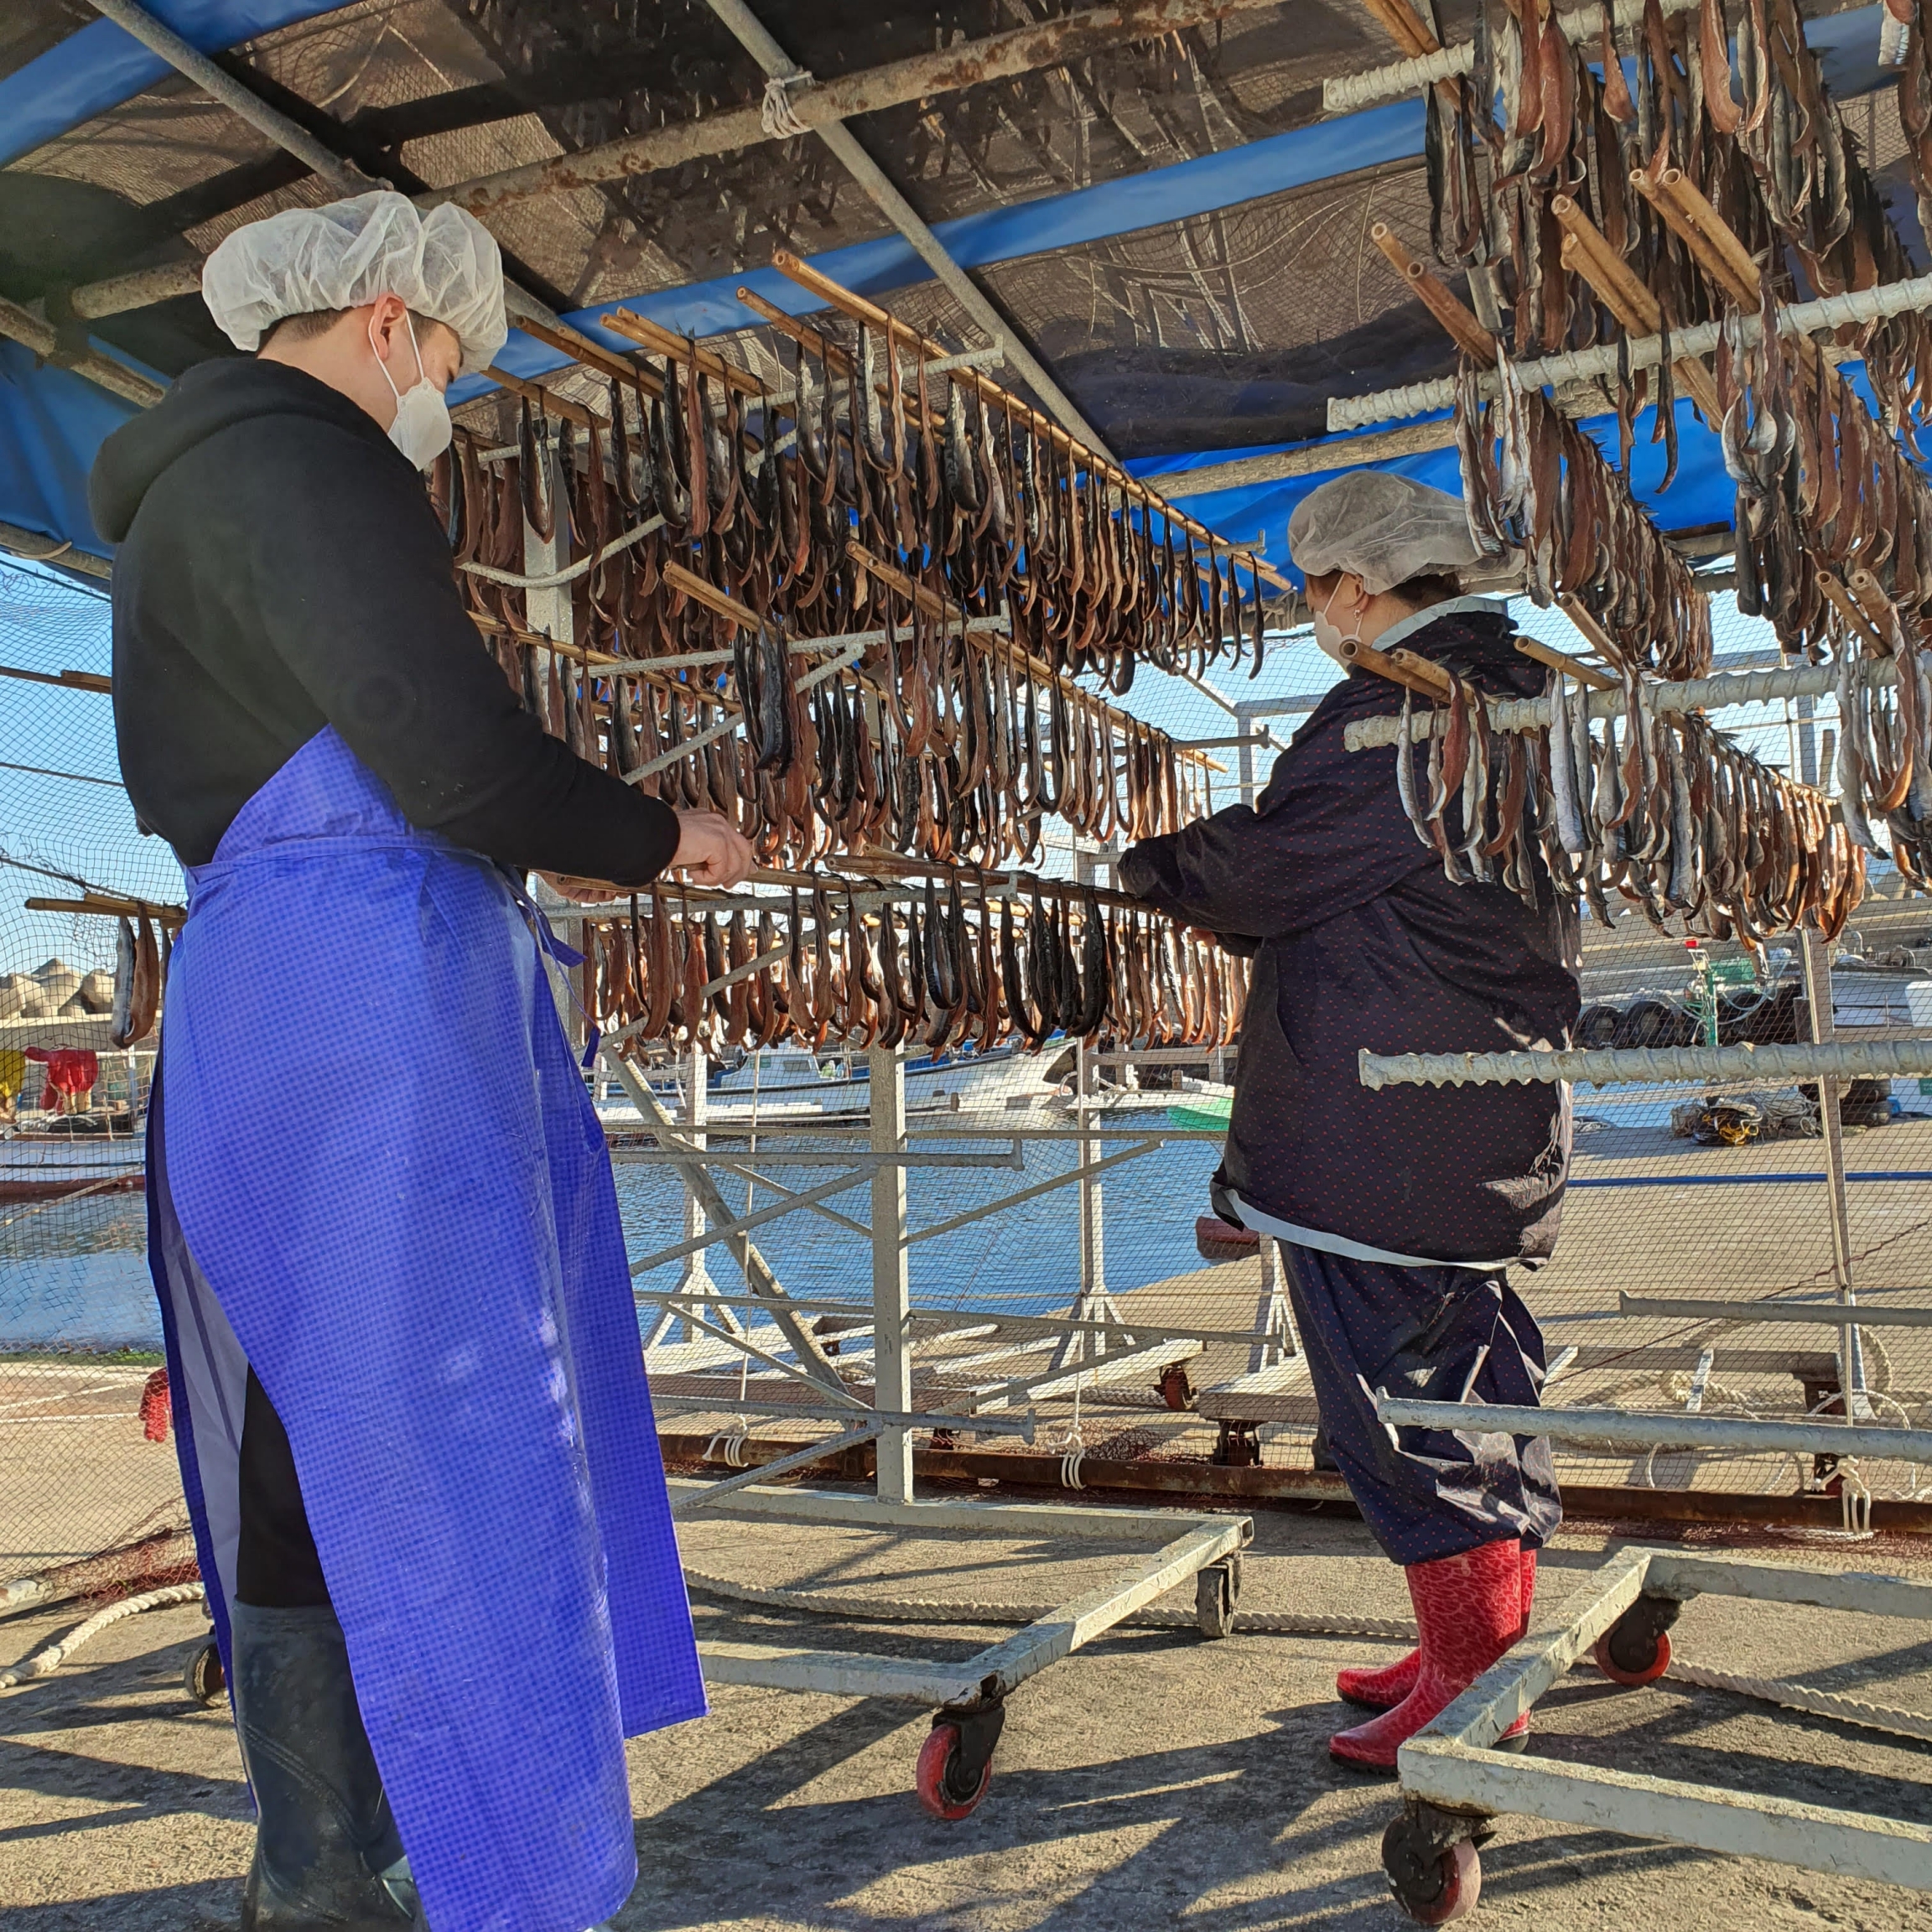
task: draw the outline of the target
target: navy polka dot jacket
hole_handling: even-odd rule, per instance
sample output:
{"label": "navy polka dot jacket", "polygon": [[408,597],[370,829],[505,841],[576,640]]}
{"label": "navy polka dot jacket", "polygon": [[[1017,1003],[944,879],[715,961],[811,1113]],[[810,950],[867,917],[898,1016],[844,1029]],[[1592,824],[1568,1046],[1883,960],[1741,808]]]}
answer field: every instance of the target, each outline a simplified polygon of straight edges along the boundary
{"label": "navy polka dot jacket", "polygon": [[[1554,1085],[1364,1088],[1358,1078],[1358,1050],[1440,1052],[1568,1046],[1579,1009],[1576,917],[1535,860],[1540,908],[1533,911],[1501,885],[1455,885],[1418,840],[1397,796],[1393,746],[1351,754],[1342,741],[1348,720],[1400,710],[1399,688],[1358,671],[1329,693],[1280,755],[1255,807],[1233,806],[1178,833],[1132,846],[1117,873],[1122,887],[1254,958],[1223,1178],[1250,1205],[1280,1219],[1404,1255],[1443,1261],[1539,1259],[1554,1250],[1571,1145],[1568,1090]],[[1513,648],[1514,626],[1499,612],[1448,612],[1405,639],[1408,648],[1452,667],[1495,694],[1535,695],[1543,671]]]}

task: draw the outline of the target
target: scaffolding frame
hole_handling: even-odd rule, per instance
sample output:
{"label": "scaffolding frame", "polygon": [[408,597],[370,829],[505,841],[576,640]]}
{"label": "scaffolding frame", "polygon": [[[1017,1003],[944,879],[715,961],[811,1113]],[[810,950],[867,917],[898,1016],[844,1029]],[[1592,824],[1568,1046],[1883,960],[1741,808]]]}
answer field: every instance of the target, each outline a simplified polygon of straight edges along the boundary
{"label": "scaffolding frame", "polygon": [[[916,1779],[922,1798],[940,1816],[964,1816],[983,1794],[1010,1693],[1166,1592],[1195,1581],[1197,1627],[1213,1639],[1232,1629],[1251,1519],[1227,1514],[1177,1521],[1171,1512],[916,1498],[912,1433],[965,1425],[982,1432],[1034,1436],[1031,1403],[1197,1354],[1202,1335],[1161,1323],[1159,1335],[1141,1333],[1105,1291],[1098,1229],[1100,1171],[1157,1149],[1169,1135],[1099,1127],[1077,1103],[1078,1161],[1071,1170],[918,1231],[908,1228],[905,1174],[908,1167],[1023,1167],[1022,1130],[991,1135],[1010,1144],[997,1154],[913,1150],[907,1129],[903,1054],[877,1046],[868,1050],[869,1116],[865,1148],[738,1157],[708,1146],[702,1068],[693,1057],[683,1121],[675,1123],[626,1054],[608,1049],[604,1058],[660,1141],[647,1155],[674,1164],[686,1185],[683,1239],[631,1264],[633,1276],[678,1259],[685,1265],[677,1289],[638,1293],[654,1341],[680,1321],[712,1359],[755,1360],[820,1398],[813,1408],[787,1403],[782,1414],[841,1423],[839,1433],[761,1467],[716,1480],[671,1479],[674,1517],[713,1509],[792,1524],[855,1527],[887,1533],[1153,1541],[1115,1575],[964,1661],[715,1641],[699,1645],[707,1682],[898,1700],[930,1707],[940,1756],[922,1753]],[[1081,1189],[1081,1282],[1067,1318],[948,1317],[950,1339],[1014,1322],[1030,1332],[966,1363],[990,1368],[1023,1353],[1046,1357],[1037,1374],[997,1375],[953,1410],[922,1414],[915,1403],[909,1252],[913,1246],[1069,1184]],[[841,1361],[871,1360],[872,1400],[848,1388],[803,1317],[814,1304],[793,1299],[749,1240],[752,1229],[789,1213],[814,1209],[862,1185],[870,1187],[870,1226],[831,1210],[832,1218],[867,1238],[871,1270],[870,1347]],[[877,1468],[872,1495],[771,1487],[771,1476],[805,1469],[870,1442]],[[716,1165],[780,1194],[770,1206],[733,1217],[704,1169]],[[833,1179],[804,1190],[786,1191],[761,1170],[804,1160],[839,1166]],[[702,1266],[706,1249],[725,1244],[746,1275],[746,1296],[724,1294]],[[796,1367],[759,1345],[736,1311],[768,1312],[795,1352]],[[657,1398],[658,1408],[754,1409],[743,1381],[739,1401],[709,1396]],[[1078,1048],[1076,1087],[1083,1102],[1093,1094],[1093,1057]],[[1128,1139],[1126,1148],[1099,1153],[1101,1137]],[[1272,1327],[1262,1345],[1282,1346]]]}
{"label": "scaffolding frame", "polygon": [[1660,1676],[1670,1654],[1665,1633],[1683,1603],[1701,1594],[1932,1622],[1932,1585],[1895,1577],[1639,1547],[1625,1548],[1398,1752],[1403,1808],[1384,1835],[1383,1861],[1399,1902],[1420,1923],[1441,1923],[1444,1891],[1480,1885],[1475,1849],[1504,1812],[1932,1892],[1932,1827],[1907,1820],[1695,1783],[1513,1753],[1494,1748],[1504,1733],[1587,1654],[1616,1642],[1650,1647],[1652,1665],[1630,1671],[1628,1682]]}

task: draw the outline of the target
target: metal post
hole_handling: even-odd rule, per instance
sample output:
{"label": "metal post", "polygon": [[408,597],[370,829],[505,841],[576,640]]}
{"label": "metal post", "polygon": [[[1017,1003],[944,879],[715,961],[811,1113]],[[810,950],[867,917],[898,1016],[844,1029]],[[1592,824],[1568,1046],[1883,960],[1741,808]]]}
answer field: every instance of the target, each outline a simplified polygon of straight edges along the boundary
{"label": "metal post", "polygon": [[[525,592],[527,621],[532,631],[567,644],[574,641],[571,585]],[[530,576],[552,575],[571,563],[568,516],[555,515],[552,537],[542,539],[526,517],[523,525],[524,573]],[[558,968],[567,984],[574,984],[575,999],[560,1001],[560,1012],[567,1035],[581,1051],[585,1041],[578,1008],[587,1013],[590,1004],[590,971],[587,956],[584,966],[572,969]],[[569,501],[558,470],[554,444],[548,435],[539,435],[539,460],[548,469],[550,499],[554,506]],[[588,922],[579,917],[563,922],[567,943],[587,955]],[[551,652],[538,651],[533,668],[539,685],[548,685]]]}
{"label": "metal post", "polygon": [[[1104,1265],[1103,1184],[1097,1174],[1082,1181],[1079,1187],[1080,1316],[1093,1319],[1093,1311],[1104,1306],[1107,1295]],[[1083,1128],[1092,1125],[1092,1105],[1098,1083],[1093,1054],[1084,1040],[1076,1043],[1076,1109],[1078,1123]],[[1075,875],[1082,882],[1092,884],[1098,868],[1091,853],[1076,849]],[[1100,1151],[1098,1140],[1088,1138],[1078,1142],[1078,1158],[1082,1166],[1093,1164]],[[1092,1353],[1096,1356],[1105,1353],[1106,1337],[1094,1337]]]}
{"label": "metal post", "polygon": [[[574,642],[572,586],[566,584],[525,591],[526,615],[530,630],[564,643]],[[527,518],[523,525],[524,574],[536,578],[556,574],[570,564],[568,517],[556,516],[552,537],[541,539]],[[553,505],[567,501],[557,470],[554,444],[547,434],[539,433],[539,460],[547,466]],[[548,673],[548,662],[541,667],[540,674]]]}
{"label": "metal post", "polygon": [[1259,1241],[1260,1280],[1254,1327],[1259,1338],[1250,1349],[1249,1373],[1254,1373],[1298,1355],[1301,1352],[1290,1303],[1285,1290],[1285,1268],[1276,1239],[1263,1233]]}
{"label": "metal post", "polygon": [[[690,1052],[686,1074],[686,1094],[683,1113],[684,1123],[693,1130],[688,1137],[696,1147],[707,1147],[709,1140],[704,1130],[708,1116],[708,1064],[703,1046],[694,1045]],[[678,1292],[709,1296],[716,1293],[716,1285],[708,1272],[706,1249],[695,1249],[685,1260],[678,1285]],[[682,1239],[692,1239],[704,1233],[707,1228],[704,1209],[693,1189],[686,1185],[682,1223]],[[687,1342],[696,1339],[696,1332],[685,1324],[683,1337]]]}
{"label": "metal post", "polygon": [[[906,1414],[913,1410],[905,1169],[896,1164],[880,1163],[870,1182],[875,1337],[875,1405],[879,1410]],[[904,1066],[897,1050],[875,1046],[868,1049],[870,1148],[876,1153],[901,1152],[906,1146]],[[912,1447],[910,1431],[902,1426],[883,1429],[877,1440],[877,1493],[882,1502],[905,1503],[913,1498]]]}
{"label": "metal post", "polygon": [[[1077,1318],[1093,1319],[1093,1311],[1105,1303],[1107,1294],[1104,1266],[1103,1182],[1096,1174],[1079,1182],[1078,1215],[1080,1285]],[[1076,1106],[1078,1122],[1083,1128],[1091,1124],[1091,1102],[1096,1089],[1097,1072],[1092,1053],[1083,1040],[1076,1046]],[[1088,1137],[1076,1144],[1082,1166],[1093,1165],[1100,1150],[1098,1140]],[[1092,1352],[1097,1358],[1106,1352],[1106,1337],[1092,1337]],[[1077,1332],[1072,1353],[1077,1360],[1084,1353],[1081,1337]]]}
{"label": "metal post", "polygon": [[[1847,1306],[1855,1302],[1838,1080],[1822,1077],[1818,1083],[1837,1299]],[[1830,959],[1825,943],[1815,931],[1806,929],[1803,935],[1804,978],[1812,1043],[1825,1044],[1835,1036]],[[1841,1331],[1840,1382],[1847,1421],[1861,1420],[1869,1413],[1858,1328],[1849,1320]]]}
{"label": "metal post", "polygon": [[1241,741],[1238,749],[1238,787],[1239,802],[1252,805],[1254,795],[1254,719],[1244,703],[1238,703],[1235,708]]}
{"label": "metal post", "polygon": [[[1078,1183],[1079,1282],[1070,1318],[1077,1322],[1118,1318],[1119,1312],[1108,1292],[1104,1270],[1104,1199],[1101,1182],[1096,1172],[1084,1175]],[[1083,1040],[1075,1042],[1074,1104],[1076,1126],[1083,1132],[1076,1144],[1078,1168],[1097,1168],[1100,1164],[1100,1140],[1085,1130],[1091,1129],[1098,1078],[1097,1057]],[[1106,1353],[1107,1337],[1072,1328],[1052,1352],[1050,1366],[1057,1372]],[[1075,844],[1075,878],[1091,884],[1100,865],[1093,852]]]}

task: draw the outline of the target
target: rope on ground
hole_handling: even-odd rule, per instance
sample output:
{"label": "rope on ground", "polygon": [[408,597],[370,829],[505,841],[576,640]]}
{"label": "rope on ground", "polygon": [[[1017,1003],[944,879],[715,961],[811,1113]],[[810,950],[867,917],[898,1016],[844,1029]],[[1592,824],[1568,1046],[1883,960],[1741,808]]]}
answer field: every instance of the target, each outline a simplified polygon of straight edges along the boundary
{"label": "rope on ground", "polygon": [[95,1613],[63,1639],[35,1652],[14,1670],[0,1673],[0,1690],[13,1688],[28,1680],[49,1675],[101,1632],[127,1618],[147,1611],[205,1599],[205,1585],[199,1581],[167,1587],[122,1600]]}
{"label": "rope on ground", "polygon": [[1772,1703],[1796,1711],[1932,1742],[1932,1717],[1812,1689],[1781,1680],[1759,1678],[1713,1670],[1674,1659],[1664,1675],[1669,1679]]}
{"label": "rope on ground", "polygon": [[[1052,1614],[1057,1605],[883,1597],[839,1592],[754,1587],[686,1568],[687,1584],[702,1593],[749,1603],[876,1622],[1027,1624]],[[1879,1731],[1932,1742],[1932,1717],[1777,1680],[1716,1671],[1675,1658],[1665,1675],[1670,1679]],[[14,1670],[0,1673],[0,1690],[51,1673],[100,1633],[130,1616],[205,1598],[205,1585],[199,1582],[165,1587],[111,1605],[82,1623],[66,1638],[34,1654]],[[1337,1635],[1406,1643],[1415,1640],[1415,1627],[1406,1620],[1267,1612],[1239,1612],[1236,1628],[1249,1633]],[[1193,1611],[1145,1607],[1123,1621],[1129,1627],[1195,1628]]]}

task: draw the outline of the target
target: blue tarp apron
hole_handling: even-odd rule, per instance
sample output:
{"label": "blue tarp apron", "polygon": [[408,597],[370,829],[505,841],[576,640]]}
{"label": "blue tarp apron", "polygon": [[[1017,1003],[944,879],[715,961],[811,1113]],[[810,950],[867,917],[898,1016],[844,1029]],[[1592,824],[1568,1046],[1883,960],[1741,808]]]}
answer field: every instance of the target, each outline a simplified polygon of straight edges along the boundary
{"label": "blue tarp apron", "polygon": [[622,1737],[701,1715],[705,1703],[655,1434],[610,1169],[601,1130],[560,1026],[530,926],[501,873],[404,819],[392,795],[329,728],[308,744],[242,808],[208,865],[192,871],[190,914],[173,955],[149,1161],[150,1247],[203,1571],[224,1649],[238,1530],[236,1476],[246,1371],[252,1364],[288,1430],[323,1571],[345,1635],[361,1711],[434,1932],[578,1932],[613,1913],[635,1883],[635,1846]]}

